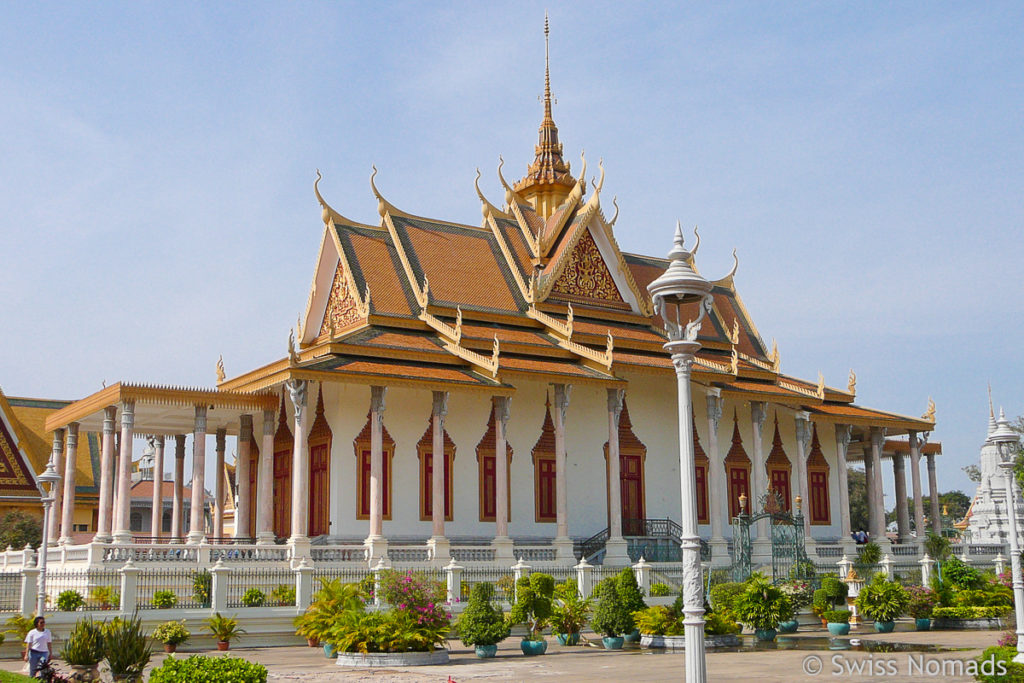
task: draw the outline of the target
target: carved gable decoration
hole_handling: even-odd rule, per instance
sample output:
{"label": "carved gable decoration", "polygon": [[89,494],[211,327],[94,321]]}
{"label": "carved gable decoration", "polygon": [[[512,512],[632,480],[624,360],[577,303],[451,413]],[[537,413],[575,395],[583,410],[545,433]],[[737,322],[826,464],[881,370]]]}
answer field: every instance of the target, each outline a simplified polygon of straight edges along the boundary
{"label": "carved gable decoration", "polygon": [[350,291],[342,263],[339,261],[333,280],[330,294],[319,335],[329,334],[333,331],[339,331],[358,322],[362,321],[363,318],[359,311],[359,306],[357,301]]}
{"label": "carved gable decoration", "polygon": [[[16,492],[38,495],[38,490],[31,480],[25,454],[17,447],[17,440],[14,435],[9,429],[6,421],[0,418],[0,487],[9,492],[18,491]],[[14,417],[8,413],[8,420]]]}
{"label": "carved gable decoration", "polygon": [[567,257],[567,261],[558,279],[552,287],[552,294],[572,298],[595,299],[625,303],[601,254],[589,230],[584,230],[573,250]]}

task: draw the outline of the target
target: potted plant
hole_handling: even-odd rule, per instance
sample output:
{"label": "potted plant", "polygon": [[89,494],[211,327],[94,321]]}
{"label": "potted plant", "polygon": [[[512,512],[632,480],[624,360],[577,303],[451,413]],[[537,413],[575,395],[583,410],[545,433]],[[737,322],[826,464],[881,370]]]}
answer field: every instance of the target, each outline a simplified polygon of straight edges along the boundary
{"label": "potted plant", "polygon": [[635,627],[633,617],[624,604],[618,589],[617,577],[610,577],[601,581],[594,589],[596,604],[591,622],[592,629],[603,635],[603,643],[605,648],[611,650],[621,649],[624,641],[622,634],[631,632]]}
{"label": "potted plant", "polygon": [[144,669],[149,662],[152,651],[152,641],[145,635],[139,616],[134,616],[129,619],[115,618],[104,625],[103,638],[107,663],[114,681],[136,682],[141,681]]}
{"label": "potted plant", "polygon": [[553,609],[550,621],[553,633],[561,645],[578,645],[580,638],[580,634],[591,609],[590,601],[581,597],[575,579],[569,578],[563,583],[558,585],[555,590],[556,604]]}
{"label": "potted plant", "polygon": [[238,638],[247,631],[238,626],[238,621],[236,617],[226,617],[217,612],[214,616],[207,619],[207,625],[209,630],[217,640],[217,646],[219,650],[224,651],[228,650],[230,645],[231,640]]}
{"label": "potted plant", "polygon": [[829,633],[834,636],[839,636],[848,635],[850,631],[850,626],[849,622],[851,614],[850,610],[829,610],[824,613]]}
{"label": "potted plant", "polygon": [[824,616],[825,612],[830,611],[833,607],[827,593],[822,587],[813,591],[812,609],[812,613],[821,620],[822,627],[826,626],[827,622]]}
{"label": "potted plant", "polygon": [[494,585],[483,582],[473,585],[468,604],[455,624],[456,632],[465,646],[474,646],[478,658],[494,658],[498,643],[508,637],[511,630],[501,610],[495,607],[491,602],[494,592]]}
{"label": "potted plant", "polygon": [[749,581],[747,589],[735,602],[735,612],[738,619],[754,630],[757,638],[763,641],[773,641],[777,634],[776,628],[779,623],[791,619],[793,614],[791,603],[785,593],[763,577],[755,577]]}
{"label": "potted plant", "polygon": [[91,594],[92,600],[97,604],[99,609],[104,610],[112,609],[118,606],[120,601],[120,596],[117,590],[112,586],[98,586],[92,589]]}
{"label": "potted plant", "polygon": [[204,569],[195,574],[193,580],[193,598],[204,608],[209,608],[211,604],[212,575],[209,571]]}
{"label": "potted plant", "polygon": [[795,616],[800,610],[811,604],[813,597],[813,589],[810,582],[800,579],[792,579],[781,584],[780,588],[789,598],[794,615],[792,619],[781,622],[778,627],[779,632],[784,633],[792,633],[798,631],[799,623]]}
{"label": "potted plant", "polygon": [[35,617],[35,613],[27,617],[17,614],[13,615],[7,619],[5,623],[9,628],[4,632],[16,635],[21,646],[21,655],[23,660],[25,657],[25,639],[28,633],[34,626],[33,622]]}
{"label": "potted plant", "polygon": [[172,608],[176,605],[177,599],[176,594],[171,590],[159,590],[155,591],[151,602],[153,606],[159,609],[168,609]]}
{"label": "potted plant", "polygon": [[270,596],[271,601],[276,604],[282,606],[291,606],[295,605],[296,591],[294,586],[290,586],[282,583],[272,590]]}
{"label": "potted plant", "polygon": [[250,587],[244,592],[242,599],[242,604],[247,607],[261,607],[266,601],[266,594],[258,588],[254,587]]}
{"label": "potted plant", "polygon": [[547,644],[541,633],[552,613],[553,605],[554,580],[552,576],[542,573],[534,573],[528,576],[520,577],[516,584],[516,601],[511,610],[510,617],[512,623],[527,625],[528,631],[520,643],[521,649],[526,656],[541,655],[546,651]]}
{"label": "potted plant", "polygon": [[[328,635],[342,613],[346,611],[363,611],[362,591],[357,584],[347,584],[338,579],[329,580],[321,577],[321,588],[313,597],[313,601],[304,613],[294,620],[297,635],[306,638],[309,647],[318,647],[322,642],[326,643]],[[332,653],[325,648],[325,653],[329,658]]]}
{"label": "potted plant", "polygon": [[886,633],[891,632],[894,628],[894,620],[904,612],[910,600],[910,594],[897,582],[888,580],[884,574],[878,573],[861,589],[856,601],[856,606],[860,612],[875,622],[874,626],[877,632]]}
{"label": "potted plant", "polygon": [[185,627],[184,620],[180,621],[170,621],[164,622],[157,626],[153,631],[152,638],[160,642],[164,645],[165,652],[170,653],[175,652],[178,645],[188,640],[191,634]]}
{"label": "potted plant", "polygon": [[105,656],[103,629],[103,624],[93,621],[91,617],[87,617],[77,622],[70,633],[59,656],[70,665],[77,680],[88,681],[99,680],[98,664]]}
{"label": "potted plant", "polygon": [[[628,610],[631,619],[634,612],[641,611],[647,607],[640,589],[636,580],[634,571],[629,567],[624,567],[616,577],[617,589],[624,606]],[[640,639],[639,631],[635,626],[623,634],[624,642],[637,643]]]}
{"label": "potted plant", "polygon": [[930,629],[930,624],[933,611],[937,604],[938,600],[937,594],[929,588],[921,586],[912,586],[907,588],[910,598],[906,610],[908,615],[915,619],[915,626],[917,631],[926,631]]}
{"label": "potted plant", "polygon": [[75,590],[70,589],[60,592],[56,600],[57,609],[61,611],[76,611],[85,604],[85,600],[82,594]]}

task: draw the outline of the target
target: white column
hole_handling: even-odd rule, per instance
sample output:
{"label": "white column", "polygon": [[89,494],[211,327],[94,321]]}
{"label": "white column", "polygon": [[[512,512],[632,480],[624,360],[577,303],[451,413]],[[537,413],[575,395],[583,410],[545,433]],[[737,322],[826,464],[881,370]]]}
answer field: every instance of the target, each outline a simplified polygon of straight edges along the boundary
{"label": "white column", "polygon": [[556,496],[556,537],[554,541],[557,551],[558,560],[566,561],[571,560],[575,565],[575,558],[572,552],[572,543],[569,533],[567,510],[566,454],[565,437],[565,425],[566,413],[569,403],[572,386],[564,384],[554,384],[555,410],[554,414],[555,440]]}
{"label": "white column", "polygon": [[151,523],[151,535],[158,540],[162,535],[162,513],[164,472],[165,436],[159,435],[154,438],[154,450],[153,489]]}
{"label": "white column", "polygon": [[190,504],[190,527],[186,542],[197,545],[205,536],[205,456],[207,421],[207,407],[203,405],[195,406],[192,477]]}
{"label": "white column", "polygon": [[896,509],[897,517],[898,538],[900,543],[909,542],[910,536],[909,510],[907,499],[904,455],[897,453],[892,453],[892,463],[895,482]]}
{"label": "white column", "polygon": [[371,565],[387,554],[387,542],[383,535],[383,504],[384,500],[383,479],[383,413],[385,409],[387,386],[371,386],[370,424],[371,428],[371,450],[369,500],[369,533],[364,542],[370,554],[369,560]]}
{"label": "white column", "polygon": [[609,537],[606,544],[604,564],[610,566],[626,566],[630,564],[628,553],[628,545],[622,534],[621,468],[619,434],[620,420],[623,407],[624,390],[608,388],[607,393],[608,423],[608,437],[607,470]]}
{"label": "white column", "polygon": [[[748,504],[753,515],[761,512],[757,507],[757,503],[768,491],[767,476],[763,443],[764,439],[763,428],[767,417],[766,402],[751,401],[751,420],[753,435],[753,488]],[[771,543],[767,517],[756,522],[756,537],[753,543],[753,553],[758,561],[762,561],[771,555]]]}
{"label": "white column", "polygon": [[840,543],[848,548],[848,554],[853,554],[854,541],[851,536],[852,531],[851,526],[848,479],[847,452],[852,433],[852,426],[844,424],[836,424],[835,429],[837,457],[840,517],[841,523],[841,530]]}
{"label": "white column", "polygon": [[175,452],[173,497],[172,504],[171,536],[175,542],[181,542],[183,534],[184,488],[184,469],[186,436],[178,433],[175,437]]}
{"label": "white column", "polygon": [[434,391],[432,395],[432,463],[431,500],[432,536],[428,542],[430,556],[435,565],[444,565],[451,559],[449,542],[445,535],[444,487],[445,480],[444,469],[445,460],[444,445],[444,422],[447,411],[448,392]]}
{"label": "white column", "polygon": [[213,536],[221,540],[224,536],[224,516],[225,480],[224,473],[226,442],[226,428],[218,428],[216,432],[215,445],[215,482],[214,491],[215,503],[213,521]]}
{"label": "white column", "polygon": [[307,406],[308,384],[305,380],[290,380],[287,384],[294,411],[294,422],[293,461],[291,477],[292,498],[291,517],[291,532],[289,543],[294,546],[296,555],[308,555],[309,456],[306,445],[307,435]]}
{"label": "white column", "polygon": [[235,506],[234,538],[249,539],[252,535],[249,520],[251,512],[250,502],[251,492],[250,480],[251,472],[251,446],[253,435],[253,424],[252,415],[241,415],[240,420],[240,432],[238,440],[238,452],[236,464],[236,480],[237,500]]}
{"label": "white column", "polygon": [[[56,546],[58,542],[59,522],[61,517],[60,498],[61,492],[57,486],[53,484],[51,497],[53,498],[51,513],[47,519],[47,546]],[[60,473],[62,466],[62,456],[64,448],[65,429],[54,430],[51,459],[53,463],[54,471]]]}
{"label": "white column", "polygon": [[925,454],[929,483],[929,489],[932,524],[932,530],[937,534],[942,534],[942,524],[940,504],[935,465],[935,458],[934,454]]}
{"label": "white column", "polygon": [[116,406],[109,406],[104,409],[101,450],[101,474],[98,504],[97,529],[94,540],[98,542],[111,542],[114,481],[114,434],[116,414]]}
{"label": "white column", "polygon": [[68,425],[66,438],[67,448],[65,459],[64,489],[63,500],[60,545],[72,544],[73,520],[75,506],[76,462],[79,428],[78,422],[73,422]]}
{"label": "white column", "polygon": [[130,517],[131,497],[130,493],[131,481],[132,450],[134,434],[134,401],[127,400],[122,402],[121,411],[122,418],[121,422],[120,453],[118,465],[117,492],[117,499],[114,520],[114,527],[113,542],[120,544],[131,543]]}
{"label": "white column", "polygon": [[708,485],[708,503],[710,510],[712,536],[710,540],[712,551],[712,563],[716,566],[729,564],[728,545],[723,533],[725,512],[728,501],[728,487],[725,478],[724,462],[718,446],[718,430],[723,411],[723,402],[720,388],[708,388],[706,394],[706,403],[708,422],[708,447],[707,452],[709,460]]}
{"label": "white column", "polygon": [[796,415],[797,459],[797,468],[798,484],[801,500],[801,512],[803,516],[805,543],[814,543],[811,533],[809,487],[807,467],[807,460],[809,456],[809,446],[812,436],[812,428],[809,418],[809,413],[800,411]]}
{"label": "white column", "polygon": [[272,544],[275,539],[273,528],[273,468],[275,425],[275,410],[263,410],[262,444],[260,449],[257,482],[256,521],[257,542],[261,544]]}
{"label": "white column", "polygon": [[885,511],[882,481],[882,472],[881,459],[885,433],[884,429],[876,427],[871,427],[870,434],[871,481],[866,483],[872,487],[872,515],[871,519],[872,525],[871,534],[874,541],[881,544],[885,541]]}
{"label": "white column", "polygon": [[495,425],[495,510],[496,534],[492,544],[496,549],[496,560],[509,560],[513,558],[513,543],[509,535],[509,520],[508,516],[509,502],[509,480],[506,432],[507,424],[510,414],[510,398],[506,396],[494,396],[492,400]]}
{"label": "white column", "polygon": [[921,478],[920,473],[920,444],[916,430],[911,430],[907,433],[909,437],[911,478],[914,509],[915,533],[918,540],[923,542],[926,537],[925,528]]}

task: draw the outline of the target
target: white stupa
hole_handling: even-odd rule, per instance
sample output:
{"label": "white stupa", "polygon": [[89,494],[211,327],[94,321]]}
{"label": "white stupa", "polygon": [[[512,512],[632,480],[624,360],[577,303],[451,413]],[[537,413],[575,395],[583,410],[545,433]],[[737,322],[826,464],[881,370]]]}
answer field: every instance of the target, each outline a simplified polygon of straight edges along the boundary
{"label": "white stupa", "polygon": [[[997,447],[990,438],[997,428],[997,422],[990,402],[990,418],[988,428],[988,437],[982,446],[980,452],[980,465],[981,479],[966,519],[965,537],[970,543],[989,544],[1008,544],[1010,531],[1006,500],[1006,475],[1000,465],[1000,456]],[[1024,547],[1024,505],[1021,501],[1020,488],[1015,480],[1013,484],[1018,534],[1018,547]]]}

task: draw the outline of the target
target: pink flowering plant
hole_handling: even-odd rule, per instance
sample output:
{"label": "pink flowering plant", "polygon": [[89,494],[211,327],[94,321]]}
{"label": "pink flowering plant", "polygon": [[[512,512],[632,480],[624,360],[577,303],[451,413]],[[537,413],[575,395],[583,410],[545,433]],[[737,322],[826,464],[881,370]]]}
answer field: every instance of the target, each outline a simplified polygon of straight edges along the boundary
{"label": "pink flowering plant", "polygon": [[910,602],[908,603],[907,612],[910,617],[917,619],[922,619],[931,618],[934,608],[938,605],[939,597],[935,591],[923,586],[908,586],[907,591],[910,595]]}
{"label": "pink flowering plant", "polygon": [[813,587],[810,582],[800,579],[792,579],[780,584],[779,588],[789,598],[793,611],[796,612],[805,607],[811,605],[813,597]]}
{"label": "pink flowering plant", "polygon": [[389,570],[382,573],[381,580],[381,599],[393,609],[406,611],[415,616],[418,623],[431,626],[443,624],[448,625],[449,617],[444,608],[447,590],[442,582],[431,578],[422,572]]}

